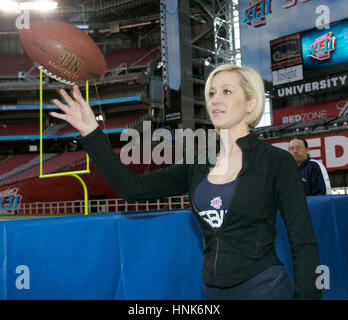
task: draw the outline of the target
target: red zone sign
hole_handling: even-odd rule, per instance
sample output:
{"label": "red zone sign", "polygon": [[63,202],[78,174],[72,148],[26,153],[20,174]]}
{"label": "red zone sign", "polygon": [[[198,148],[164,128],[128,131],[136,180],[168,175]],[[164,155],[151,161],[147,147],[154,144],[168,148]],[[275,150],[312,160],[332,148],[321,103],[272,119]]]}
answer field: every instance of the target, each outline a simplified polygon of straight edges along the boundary
{"label": "red zone sign", "polygon": [[[306,137],[305,138],[308,143],[311,158],[321,161],[329,171],[348,169],[348,132],[341,133],[337,133]],[[282,140],[271,141],[267,141],[267,143],[285,150],[289,152],[289,145],[290,139],[280,139]]]}
{"label": "red zone sign", "polygon": [[348,115],[348,97],[344,97],[328,101],[310,104],[279,109],[275,109],[272,111],[273,121],[273,125],[280,125],[308,121],[323,119],[334,118],[343,116]]}

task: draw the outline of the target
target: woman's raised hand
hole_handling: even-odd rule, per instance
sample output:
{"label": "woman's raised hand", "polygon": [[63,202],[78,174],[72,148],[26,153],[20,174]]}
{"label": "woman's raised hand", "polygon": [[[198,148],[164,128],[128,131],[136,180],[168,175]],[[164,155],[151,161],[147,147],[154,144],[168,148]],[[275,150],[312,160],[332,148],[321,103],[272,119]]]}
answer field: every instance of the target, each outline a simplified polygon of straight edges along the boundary
{"label": "woman's raised hand", "polygon": [[60,101],[56,99],[52,99],[52,103],[65,113],[50,112],[49,114],[52,116],[66,121],[79,131],[83,137],[87,135],[98,127],[98,123],[95,117],[94,113],[89,105],[82,96],[77,84],[70,88],[70,95],[63,89],[56,90],[67,105],[65,105]]}

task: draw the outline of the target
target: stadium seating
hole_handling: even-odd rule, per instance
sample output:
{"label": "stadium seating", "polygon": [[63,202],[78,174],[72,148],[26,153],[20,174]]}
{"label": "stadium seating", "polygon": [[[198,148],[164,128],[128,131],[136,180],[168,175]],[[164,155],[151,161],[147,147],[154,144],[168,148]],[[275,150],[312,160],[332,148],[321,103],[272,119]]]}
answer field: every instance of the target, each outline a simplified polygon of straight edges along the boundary
{"label": "stadium seating", "polygon": [[[76,179],[69,177],[62,177],[50,179],[40,179],[39,153],[31,154],[0,155],[0,191],[15,187],[22,196],[24,202],[28,202],[79,199],[83,196],[80,183]],[[152,45],[139,48],[116,49],[109,52],[105,56],[110,76],[104,83],[110,83],[122,81],[134,81],[153,59],[160,57],[161,52],[159,46]],[[66,152],[59,155],[51,153],[43,155],[44,164],[43,169],[44,174],[66,171],[82,170],[86,168],[86,153],[82,151],[76,152]],[[2,79],[18,77],[18,72],[28,72],[34,65],[25,54],[1,54],[0,59],[0,75]],[[103,195],[107,198],[117,198],[117,195],[91,162],[91,174],[82,176],[88,187],[89,194],[98,196]],[[99,122],[103,130],[132,127],[134,122],[141,121],[145,111],[134,112],[120,112],[113,115],[113,120],[109,117],[104,121]],[[38,136],[40,132],[39,121],[31,123],[23,124],[7,124],[0,127],[0,137],[5,138],[16,136],[26,139],[33,135]],[[60,123],[50,126],[44,126],[43,135],[61,135],[78,132],[75,128],[65,123]],[[144,164],[146,165],[130,165],[131,170],[137,173],[145,172],[158,166]],[[124,67],[125,72],[119,74],[114,70],[120,67]],[[31,74],[38,75],[38,71],[35,67]],[[121,149],[114,149],[118,154]],[[100,86],[104,84],[101,79]]]}
{"label": "stadium seating", "polygon": [[[133,122],[140,118],[140,115],[127,116],[123,116],[121,115],[114,119],[109,119],[104,122],[101,122],[101,127],[107,129],[123,128],[127,127]],[[69,124],[66,124],[66,125],[60,128],[56,133],[57,135],[61,135],[69,133],[77,132],[77,130]]]}
{"label": "stadium seating", "polygon": [[[38,135],[39,133],[39,124],[33,123],[27,123],[25,124],[9,124],[5,126],[0,126],[0,136],[14,136],[33,135]],[[44,125],[44,129],[46,128]]]}
{"label": "stadium seating", "polygon": [[[24,203],[41,201],[45,202],[52,201],[69,201],[83,198],[83,191],[79,182],[75,179],[69,176],[46,179],[39,179],[39,159],[38,154],[35,154],[33,159],[25,164],[18,167],[17,173],[13,169],[12,174],[6,177],[6,174],[0,176],[0,191],[15,187],[22,196],[22,202]],[[65,171],[74,171],[86,169],[86,153],[83,151],[67,152],[59,155],[55,154],[43,154],[44,163],[43,168],[43,174]],[[112,199],[119,198],[118,194],[112,189],[110,185],[96,168],[92,162],[90,162],[90,174],[81,175],[88,188],[88,193],[91,197],[96,196],[100,197],[101,195],[106,199]],[[153,164],[132,164],[128,165],[129,169],[135,174],[139,174],[166,166],[167,165],[157,165]],[[112,149],[118,154],[120,154],[121,148]],[[141,160],[143,157],[143,153],[140,149]],[[15,155],[21,158],[22,155]]]}
{"label": "stadium seating", "polygon": [[125,65],[127,67],[136,67],[145,66],[149,62],[156,57],[160,55],[160,49],[155,46],[147,46],[139,48],[132,48],[113,50],[107,53],[105,56],[106,61],[109,69],[115,69],[121,65]]}
{"label": "stadium seating", "polygon": [[106,129],[119,128],[127,127],[133,122],[140,118],[140,115],[132,115],[134,116],[118,117],[114,119],[109,119],[105,121],[105,127]]}
{"label": "stadium seating", "polygon": [[[20,136],[35,135],[39,135],[39,124],[30,123],[32,124],[12,124],[4,126],[0,126],[0,136]],[[128,116],[123,116],[121,115],[114,119],[109,119],[105,121],[105,129],[123,128],[127,127],[133,122],[141,117],[140,113],[136,115]],[[52,134],[61,135],[69,133],[77,132],[77,130],[70,125],[65,123],[49,127],[43,126],[43,134]],[[104,130],[104,123],[102,123],[102,127]]]}
{"label": "stadium seating", "polygon": [[[43,174],[53,173],[61,171],[68,169],[77,164],[85,161],[85,152],[81,151],[76,152],[67,152],[56,156],[56,154],[46,154],[44,158],[43,170]],[[15,159],[20,158],[14,163],[18,163],[22,164],[31,160],[37,156],[36,162],[34,163],[25,170],[18,170],[18,173],[11,176],[7,178],[6,175],[0,176],[0,185],[7,185],[18,182],[38,177],[40,173],[39,168],[39,158],[37,154],[31,154],[27,155],[15,155]],[[1,170],[5,170],[4,172],[10,172],[14,167],[9,170],[1,167]],[[5,179],[1,181],[1,177],[5,177]]]}
{"label": "stadium seating", "polygon": [[[39,158],[40,160],[39,154],[32,159],[17,167],[1,175],[0,176],[0,181],[5,181],[9,178],[16,175],[20,174],[20,173],[29,169],[39,164]],[[45,161],[57,155],[53,153],[49,153],[51,154],[43,154],[43,161]],[[18,157],[24,156],[22,155],[15,155]]]}
{"label": "stadium seating", "polygon": [[2,162],[0,168],[0,175],[2,175],[9,172],[18,167],[30,161],[35,158],[38,154],[15,154],[17,155],[12,155]]}
{"label": "stadium seating", "polygon": [[[160,48],[157,46],[151,46],[146,46],[138,48],[130,48],[113,50],[107,53],[105,57],[107,64],[109,70],[114,69],[120,66],[121,64],[126,66],[127,68],[136,67],[140,67],[145,66],[153,59],[161,55]],[[32,61],[24,54],[0,54],[0,76],[4,77],[8,76],[12,77],[14,76],[18,77],[18,72],[27,72],[33,65]],[[32,72],[32,74],[37,75],[40,73],[36,67]]]}
{"label": "stadium seating", "polygon": [[81,161],[84,162],[86,157],[86,153],[83,151],[78,151],[76,152],[67,152],[59,155],[45,162],[43,168],[43,173],[52,173],[64,170],[65,169],[69,169]]}
{"label": "stadium seating", "polygon": [[[32,67],[33,63],[26,55],[22,54],[1,54],[0,57],[0,75],[3,76],[11,76],[15,75],[18,76],[18,72],[26,72]],[[39,72],[35,70],[34,74]]]}

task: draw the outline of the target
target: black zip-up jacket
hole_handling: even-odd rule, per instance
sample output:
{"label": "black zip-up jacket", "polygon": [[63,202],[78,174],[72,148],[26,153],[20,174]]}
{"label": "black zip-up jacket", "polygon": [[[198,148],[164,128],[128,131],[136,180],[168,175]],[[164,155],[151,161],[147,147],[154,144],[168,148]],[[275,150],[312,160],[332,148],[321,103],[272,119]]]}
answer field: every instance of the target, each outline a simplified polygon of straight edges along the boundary
{"label": "black zip-up jacket", "polygon": [[205,283],[210,286],[222,287],[231,287],[247,280],[271,266],[281,263],[275,252],[274,243],[276,234],[275,223],[277,211],[279,208],[287,228],[293,257],[296,299],[321,299],[321,291],[315,287],[316,275],[315,271],[319,263],[319,248],[314,235],[303,186],[298,168],[292,156],[288,152],[259,141],[253,133],[236,140],[242,151],[242,168],[238,175],[228,211],[220,228],[216,231],[200,217],[192,202],[194,191],[202,179],[206,177],[211,166],[208,161],[204,164],[176,164],[164,169],[160,169],[137,175],[133,174],[121,161],[110,145],[102,131],[99,127],[85,137],[79,140],[95,165],[118,194],[127,201],[133,202],[158,199],[188,193],[193,213],[197,218],[205,243],[202,275]]}

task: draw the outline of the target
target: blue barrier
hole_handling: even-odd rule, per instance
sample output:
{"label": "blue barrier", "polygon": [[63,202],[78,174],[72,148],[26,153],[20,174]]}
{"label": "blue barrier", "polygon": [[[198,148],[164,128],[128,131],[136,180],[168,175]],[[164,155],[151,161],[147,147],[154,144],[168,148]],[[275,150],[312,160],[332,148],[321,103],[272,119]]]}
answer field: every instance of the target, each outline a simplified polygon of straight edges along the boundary
{"label": "blue barrier", "polygon": [[[190,210],[122,214],[118,213],[97,215],[70,217],[28,219],[0,222],[0,299],[98,299],[157,300],[161,299],[172,300],[198,300],[203,298],[201,274],[202,258],[202,242],[196,221]],[[323,299],[348,299],[348,234],[348,196],[307,197],[314,230],[320,249],[320,264],[330,268],[330,289],[323,289]],[[278,212],[277,221],[277,236],[275,246],[279,257],[288,270],[293,280],[292,263],[289,244],[284,223]]]}
{"label": "blue barrier", "polygon": [[[347,234],[348,226],[348,196],[315,196],[307,197],[307,201],[314,231],[319,247],[319,264],[328,267],[330,277],[329,281],[330,289],[322,289],[322,296],[323,300],[340,299],[348,299],[348,238]],[[278,256],[287,269],[293,281],[294,281],[291,253],[289,242],[284,222],[278,212],[276,225],[277,231],[277,236],[275,246]],[[318,277],[322,274],[323,273],[318,273]]]}
{"label": "blue barrier", "polygon": [[[166,211],[155,215],[153,213],[109,214],[71,217],[43,218],[0,222],[0,299],[137,299],[135,300],[158,299],[202,299],[201,265],[202,261],[202,245],[196,221],[189,210],[175,212]],[[26,269],[16,274],[17,267],[20,271],[23,265]],[[29,288],[25,289],[26,281]]]}

